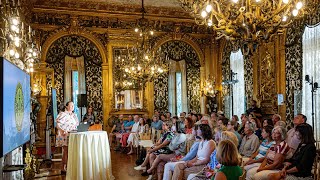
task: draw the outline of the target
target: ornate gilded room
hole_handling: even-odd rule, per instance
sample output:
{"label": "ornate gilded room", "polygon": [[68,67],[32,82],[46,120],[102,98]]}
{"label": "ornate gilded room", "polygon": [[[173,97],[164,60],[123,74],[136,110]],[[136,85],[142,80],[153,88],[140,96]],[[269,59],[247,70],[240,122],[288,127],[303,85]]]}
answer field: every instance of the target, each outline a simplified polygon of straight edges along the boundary
{"label": "ornate gilded room", "polygon": [[194,180],[198,179],[221,180],[258,180],[263,179],[320,180],[320,62],[320,0],[96,0],[0,0],[0,118],[0,156],[0,179],[9,180],[23,179],[112,180],[153,180]]}

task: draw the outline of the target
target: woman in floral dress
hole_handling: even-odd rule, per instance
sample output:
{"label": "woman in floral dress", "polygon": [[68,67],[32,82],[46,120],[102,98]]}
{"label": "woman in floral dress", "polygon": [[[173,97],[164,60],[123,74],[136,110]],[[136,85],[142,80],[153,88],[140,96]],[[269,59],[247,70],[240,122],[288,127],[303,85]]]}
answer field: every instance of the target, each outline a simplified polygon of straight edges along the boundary
{"label": "woman in floral dress", "polygon": [[74,102],[70,101],[66,103],[66,108],[64,112],[60,112],[58,116],[56,121],[57,123],[57,128],[56,143],[56,147],[62,147],[62,166],[61,173],[65,173],[66,169],[68,154],[68,142],[69,132],[77,129],[77,127],[79,123],[78,119],[75,113],[73,112],[74,108]]}

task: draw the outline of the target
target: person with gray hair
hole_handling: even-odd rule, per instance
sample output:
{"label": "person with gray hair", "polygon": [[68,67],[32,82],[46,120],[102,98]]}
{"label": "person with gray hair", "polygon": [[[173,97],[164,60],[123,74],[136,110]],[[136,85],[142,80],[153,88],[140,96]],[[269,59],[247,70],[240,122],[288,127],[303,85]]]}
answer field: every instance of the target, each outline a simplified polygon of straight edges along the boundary
{"label": "person with gray hair", "polygon": [[281,121],[281,116],[278,114],[274,114],[272,117],[273,124],[275,124],[279,121]]}
{"label": "person with gray hair", "polygon": [[279,121],[274,125],[277,126],[281,126],[285,128],[286,128],[286,122],[284,121]]}
{"label": "person with gray hair", "polygon": [[289,145],[285,142],[286,136],[286,129],[281,126],[277,126],[273,128],[272,133],[272,138],[275,142],[275,144],[270,147],[268,151],[261,164],[257,167],[251,168],[253,169],[248,170],[246,179],[250,180],[252,179],[257,180],[264,179],[268,179],[268,175],[272,173],[275,173],[280,172],[279,167],[281,167],[290,149]]}
{"label": "person with gray hair", "polygon": [[239,152],[242,156],[247,157],[251,157],[253,153],[257,151],[259,147],[260,144],[258,136],[254,134],[256,127],[254,123],[248,122],[245,125],[244,131],[245,135],[242,140],[239,150]]}

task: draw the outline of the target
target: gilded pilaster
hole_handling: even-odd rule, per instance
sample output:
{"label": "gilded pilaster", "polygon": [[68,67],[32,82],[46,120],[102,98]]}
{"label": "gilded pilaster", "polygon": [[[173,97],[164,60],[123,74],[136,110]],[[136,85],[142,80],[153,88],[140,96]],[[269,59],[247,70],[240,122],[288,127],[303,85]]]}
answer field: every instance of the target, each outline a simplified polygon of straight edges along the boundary
{"label": "gilded pilaster", "polygon": [[103,63],[102,66],[102,84],[103,92],[102,90],[103,100],[103,116],[104,128],[107,128],[108,124],[107,121],[109,117],[109,114],[111,110],[111,104],[110,97],[111,99],[112,95],[110,96],[109,76],[109,65],[107,63]]}
{"label": "gilded pilaster", "polygon": [[[205,74],[206,70],[205,72],[205,67],[201,66],[203,67],[200,67],[200,82],[201,88],[199,89],[203,89],[203,87],[202,87],[205,81],[206,76]],[[206,110],[205,109],[205,100],[203,98],[205,97],[201,96],[203,97],[199,99],[201,99],[200,102],[200,106],[201,114],[204,114]]]}

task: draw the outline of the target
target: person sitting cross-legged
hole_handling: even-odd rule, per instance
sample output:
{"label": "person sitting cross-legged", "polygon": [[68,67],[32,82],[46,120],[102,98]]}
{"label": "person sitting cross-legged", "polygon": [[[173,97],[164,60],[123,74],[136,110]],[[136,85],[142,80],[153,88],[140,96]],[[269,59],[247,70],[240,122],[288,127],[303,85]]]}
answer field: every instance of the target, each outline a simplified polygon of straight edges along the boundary
{"label": "person sitting cross-legged", "polygon": [[[136,167],[133,168],[136,170],[146,170],[148,163],[151,167],[157,155],[162,154],[171,154],[174,152],[170,150],[169,145],[175,134],[170,131],[171,126],[172,125],[167,122],[163,122],[162,125],[162,129],[163,129],[165,133],[163,135],[154,146],[147,150],[147,154],[145,159],[143,163],[140,165]],[[148,176],[149,174],[149,178],[152,178],[152,173],[144,172],[141,174],[144,176]]]}
{"label": "person sitting cross-legged", "polygon": [[212,139],[213,137],[211,129],[209,125],[207,124],[200,124],[199,127],[196,132],[197,132],[197,136],[201,137],[201,141],[200,141],[196,157],[190,161],[184,162],[182,162],[176,165],[174,171],[172,179],[175,180],[187,179],[188,175],[190,174],[198,172],[204,168],[206,164],[210,161],[210,154],[214,151],[215,147],[215,143]]}

